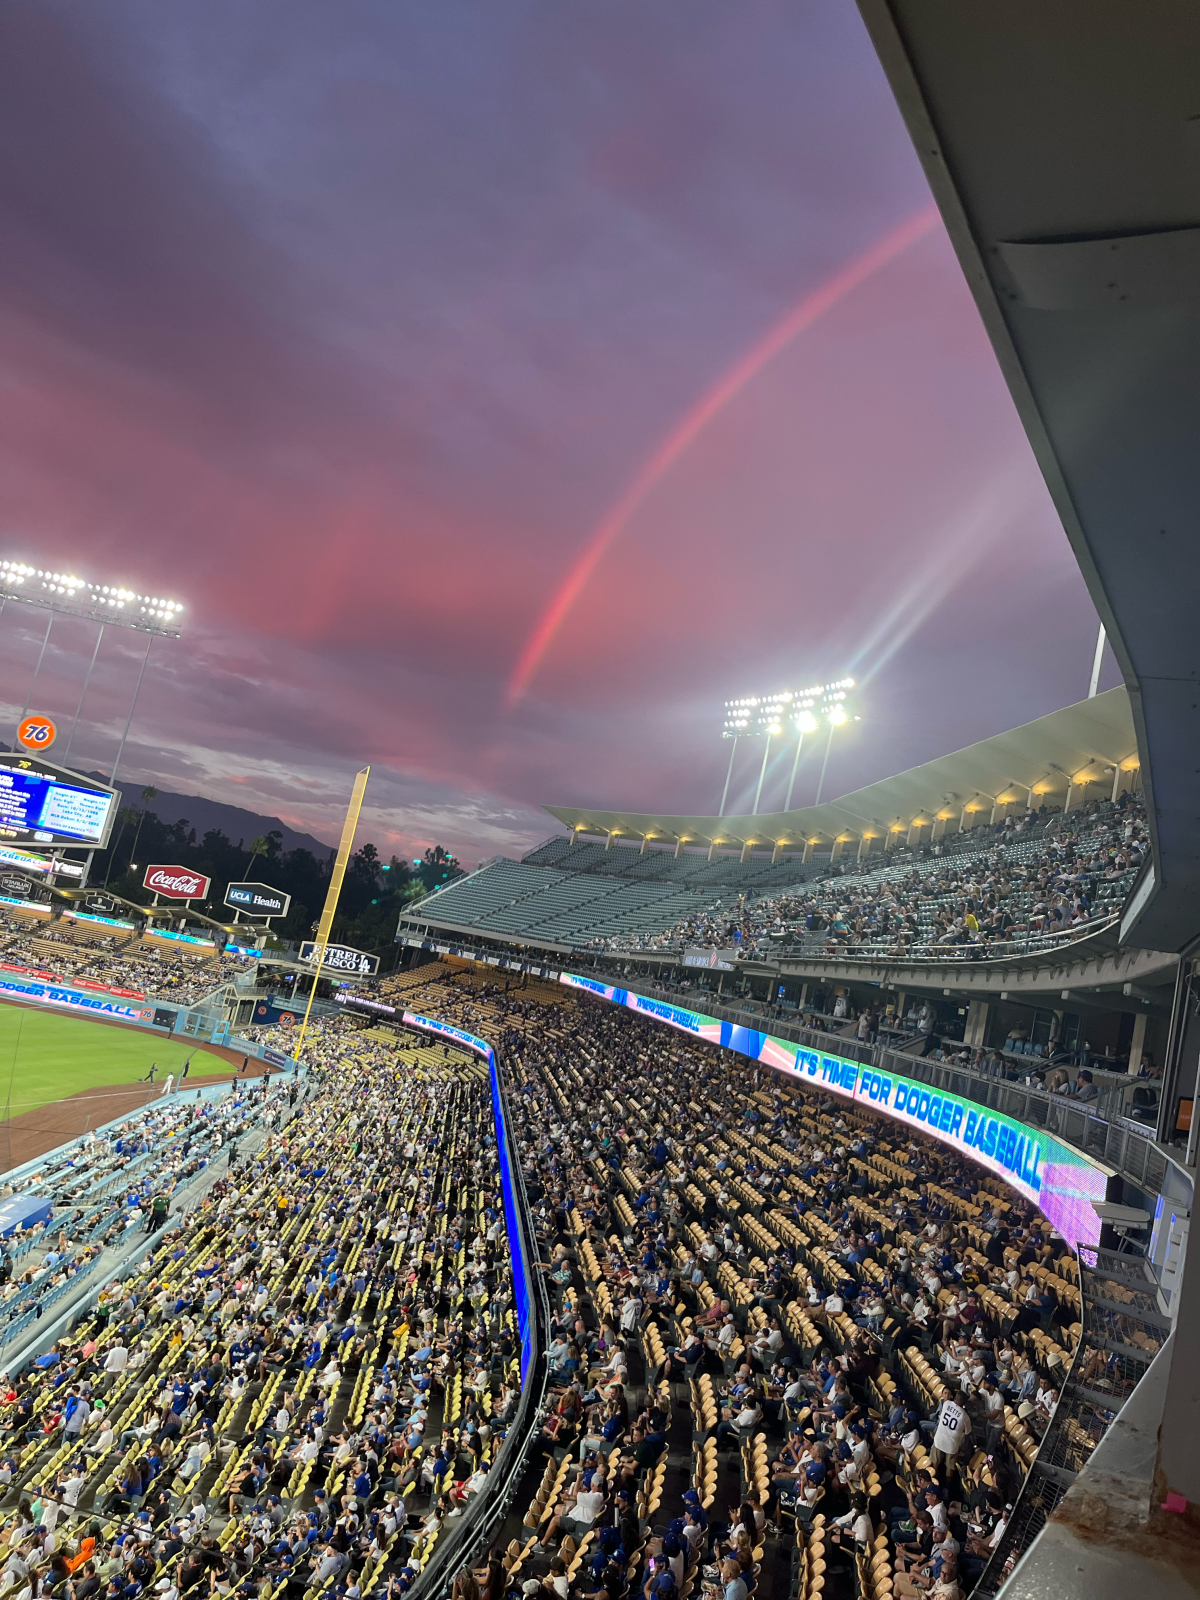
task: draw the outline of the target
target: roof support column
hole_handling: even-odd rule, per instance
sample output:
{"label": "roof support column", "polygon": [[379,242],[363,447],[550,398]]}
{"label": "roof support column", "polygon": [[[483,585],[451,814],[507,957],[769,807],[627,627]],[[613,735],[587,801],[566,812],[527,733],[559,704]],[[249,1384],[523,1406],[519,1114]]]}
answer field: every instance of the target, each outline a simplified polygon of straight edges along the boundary
{"label": "roof support column", "polygon": [[674,859],[678,859],[682,856],[685,842],[682,836],[677,842],[674,854]]}
{"label": "roof support column", "polygon": [[744,841],[740,857],[740,861],[744,863],[750,859],[754,841]]}
{"label": "roof support column", "polygon": [[845,841],[840,837],[836,837],[833,842],[831,854],[831,860],[835,861],[839,859],[842,853]]}
{"label": "roof support column", "polygon": [[710,845],[707,858],[710,863],[713,860],[717,849],[717,841],[710,841]]}
{"label": "roof support column", "polygon": [[1147,1020],[1147,1013],[1143,1011],[1134,1014],[1130,1049],[1127,1067],[1128,1074],[1136,1076],[1140,1068],[1142,1055],[1145,1045],[1145,1040]]}
{"label": "roof support column", "polygon": [[784,841],[776,841],[771,858],[771,864],[774,865],[778,863],[782,856],[784,847]]}
{"label": "roof support column", "polygon": [[618,835],[615,831],[610,831],[607,836],[605,846],[606,852],[612,848],[614,842]]}
{"label": "roof support column", "polygon": [[649,842],[649,836],[644,834],[639,852],[639,855],[644,855],[647,850]]}
{"label": "roof support column", "polygon": [[989,1009],[989,1004],[985,1001],[973,999],[969,1002],[968,1014],[964,1034],[964,1044],[973,1047],[982,1047],[984,1043]]}
{"label": "roof support column", "polygon": [[860,840],[857,855],[857,860],[860,864],[869,856],[872,842],[871,836],[864,834]]}
{"label": "roof support column", "polygon": [[806,863],[811,862],[815,841],[810,839],[805,841],[802,857],[802,863]]}

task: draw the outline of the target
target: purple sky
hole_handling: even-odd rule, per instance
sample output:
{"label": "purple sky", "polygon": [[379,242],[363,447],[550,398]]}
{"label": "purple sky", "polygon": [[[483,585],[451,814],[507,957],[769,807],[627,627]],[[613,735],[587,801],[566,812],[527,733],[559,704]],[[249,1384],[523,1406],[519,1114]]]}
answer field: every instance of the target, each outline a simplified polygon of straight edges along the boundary
{"label": "purple sky", "polygon": [[[468,860],[520,850],[556,830],[539,802],[715,812],[728,758],[718,732],[725,698],[852,673],[863,682],[861,722],[838,743],[825,792],[834,794],[1052,710],[1085,694],[1096,621],[946,238],[939,228],[843,300],[742,389],[662,478],[596,569],[519,706],[505,711],[505,686],[526,640],[600,520],[664,437],[800,300],[929,201],[915,156],[855,10],[836,1],[440,0],[438,4],[218,0],[187,6],[13,0],[0,14],[0,552],[184,600],[185,639],[156,643],[120,777],[235,801],[334,839],[354,769],[372,763],[363,834],[387,849],[442,841]],[[140,645],[109,633],[71,762],[105,768],[117,748]],[[95,628],[56,622],[34,705],[70,724]],[[0,616],[5,738],[24,698],[43,626],[28,607]],[[729,808],[749,807],[758,760],[747,752]],[[785,773],[769,776],[763,804],[781,804]],[[805,768],[795,798],[810,801],[817,774]]]}

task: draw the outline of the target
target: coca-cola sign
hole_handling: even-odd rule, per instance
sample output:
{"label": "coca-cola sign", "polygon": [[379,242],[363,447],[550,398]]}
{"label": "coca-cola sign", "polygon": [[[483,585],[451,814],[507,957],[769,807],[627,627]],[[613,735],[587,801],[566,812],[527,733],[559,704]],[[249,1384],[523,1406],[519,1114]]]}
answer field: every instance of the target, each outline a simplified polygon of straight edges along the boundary
{"label": "coca-cola sign", "polygon": [[143,881],[143,887],[164,898],[181,900],[202,899],[207,897],[211,881],[208,877],[179,865],[154,864],[147,867]]}

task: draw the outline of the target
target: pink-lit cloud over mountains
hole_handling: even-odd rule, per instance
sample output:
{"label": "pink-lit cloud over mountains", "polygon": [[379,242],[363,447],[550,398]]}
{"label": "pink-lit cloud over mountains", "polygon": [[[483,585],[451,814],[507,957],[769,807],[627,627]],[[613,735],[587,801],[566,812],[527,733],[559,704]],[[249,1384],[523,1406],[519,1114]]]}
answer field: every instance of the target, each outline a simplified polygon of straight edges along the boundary
{"label": "pink-lit cloud over mountains", "polygon": [[[0,553],[184,600],[185,637],[155,644],[119,779],[231,799],[331,839],[354,770],[373,765],[363,830],[386,851],[441,841],[470,860],[526,847],[554,830],[539,802],[715,811],[728,757],[718,733],[726,697],[852,673],[863,682],[861,716],[832,758],[828,794],[1051,710],[1085,693],[1095,619],[882,74],[852,7],[830,3],[451,0],[432,6],[221,0],[190,7],[14,1],[0,20]],[[71,760],[104,770],[119,742],[141,643],[109,631]],[[56,622],[33,703],[69,723],[96,634],[90,624]],[[0,614],[0,715],[11,723],[24,700],[44,626],[29,607]],[[758,772],[753,757],[735,775],[730,810],[747,803]],[[779,804],[787,771],[769,772],[763,803]],[[803,766],[796,800],[811,798],[816,772]]]}

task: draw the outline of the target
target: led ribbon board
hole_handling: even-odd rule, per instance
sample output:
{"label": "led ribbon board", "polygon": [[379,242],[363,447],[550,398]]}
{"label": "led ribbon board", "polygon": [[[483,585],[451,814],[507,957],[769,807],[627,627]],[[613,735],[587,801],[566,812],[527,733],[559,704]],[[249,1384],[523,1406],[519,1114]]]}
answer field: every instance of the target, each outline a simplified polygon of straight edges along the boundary
{"label": "led ribbon board", "polygon": [[143,1006],[126,1004],[58,984],[32,980],[20,982],[0,978],[0,994],[20,1000],[131,1022],[147,1021],[151,1013]]}
{"label": "led ribbon board", "polygon": [[521,1380],[523,1386],[532,1361],[532,1316],[527,1284],[528,1265],[523,1248],[510,1150],[503,1118],[497,1063],[494,1052],[486,1041],[454,1026],[405,1011],[402,1019],[406,1025],[451,1041],[485,1058],[489,1067],[494,1119],[509,1247],[513,1262],[513,1282],[521,1350]]}
{"label": "led ribbon board", "polygon": [[891,1072],[886,1073],[847,1059],[572,974],[561,973],[560,983],[584,991],[790,1074],[815,1088],[859,1103],[916,1128],[983,1165],[1035,1205],[1073,1248],[1098,1245],[1101,1225],[1091,1203],[1106,1199],[1107,1171],[1040,1129],[1035,1129],[990,1109]]}

